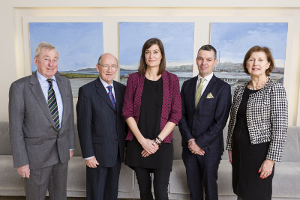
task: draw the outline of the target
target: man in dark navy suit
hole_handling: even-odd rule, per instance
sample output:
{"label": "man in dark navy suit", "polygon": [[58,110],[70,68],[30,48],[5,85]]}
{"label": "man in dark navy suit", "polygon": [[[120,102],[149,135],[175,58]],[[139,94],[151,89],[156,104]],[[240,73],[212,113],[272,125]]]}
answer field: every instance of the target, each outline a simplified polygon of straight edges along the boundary
{"label": "man in dark navy suit", "polygon": [[113,55],[107,53],[100,56],[96,68],[99,73],[99,77],[95,80],[83,86],[79,90],[79,95],[77,105],[77,123],[82,153],[86,163],[86,180],[87,200],[116,200],[118,195],[118,183],[121,165],[124,160],[125,140],[125,121],[121,115],[122,111],[125,89],[124,85],[114,80],[119,67],[117,60]]}
{"label": "man in dark navy suit", "polygon": [[182,104],[182,118],[179,124],[179,128],[182,136],[182,143],[183,149],[182,156],[186,169],[189,190],[191,200],[203,200],[203,185],[205,189],[206,200],[218,200],[217,176],[217,172],[221,158],[224,149],[223,144],[223,129],[227,121],[231,104],[231,90],[229,84],[216,77],[213,73],[213,69],[216,65],[218,61],[216,58],[216,51],[214,47],[210,45],[204,45],[199,50],[196,60],[198,67],[199,75],[184,82],[181,90]]}

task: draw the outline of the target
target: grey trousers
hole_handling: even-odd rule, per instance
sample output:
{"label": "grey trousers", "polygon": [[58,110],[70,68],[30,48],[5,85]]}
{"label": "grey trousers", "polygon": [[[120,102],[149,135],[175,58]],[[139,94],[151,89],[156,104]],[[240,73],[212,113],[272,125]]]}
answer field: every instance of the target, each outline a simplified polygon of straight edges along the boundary
{"label": "grey trousers", "polygon": [[48,188],[50,200],[67,200],[67,193],[66,189],[67,185],[67,177],[68,163],[60,163],[60,162],[54,165],[45,168],[37,169],[30,169],[30,178],[24,178],[26,197],[27,200],[45,200],[46,193]]}

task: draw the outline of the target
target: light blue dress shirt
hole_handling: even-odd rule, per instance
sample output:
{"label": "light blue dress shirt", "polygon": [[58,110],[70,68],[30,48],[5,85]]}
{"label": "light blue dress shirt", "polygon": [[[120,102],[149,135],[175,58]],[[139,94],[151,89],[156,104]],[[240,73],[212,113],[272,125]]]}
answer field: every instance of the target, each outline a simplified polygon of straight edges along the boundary
{"label": "light blue dress shirt", "polygon": [[[60,128],[62,123],[63,109],[63,104],[61,94],[58,87],[55,76],[53,76],[52,79],[53,79],[52,84],[54,90],[57,103],[58,107],[59,118]],[[38,80],[39,80],[40,85],[44,95],[46,101],[48,104],[48,96],[49,84],[47,80],[47,78],[42,75],[37,71],[36,70]]]}

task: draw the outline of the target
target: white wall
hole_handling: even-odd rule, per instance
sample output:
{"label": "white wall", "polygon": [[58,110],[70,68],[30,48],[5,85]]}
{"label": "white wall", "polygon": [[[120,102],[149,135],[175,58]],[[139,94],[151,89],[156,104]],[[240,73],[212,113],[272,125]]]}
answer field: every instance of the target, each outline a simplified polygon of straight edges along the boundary
{"label": "white wall", "polygon": [[[118,35],[118,22],[130,22],[134,21],[149,22],[195,22],[194,58],[199,47],[210,42],[210,22],[289,22],[288,33],[284,83],[287,92],[289,104],[289,125],[296,125],[300,126],[300,91],[299,93],[300,73],[300,1],[296,0],[277,1],[271,0],[254,0],[245,2],[238,0],[219,0],[203,1],[197,0],[193,1],[189,0],[182,1],[166,0],[155,0],[149,1],[133,0],[129,1],[123,0],[112,1],[102,0],[54,0],[50,1],[28,0],[0,0],[0,34],[1,46],[0,50],[1,70],[0,76],[1,80],[0,88],[2,92],[0,99],[0,120],[4,121],[8,121],[8,92],[10,84],[17,79],[29,75],[31,70],[30,65],[29,33],[28,22],[103,22],[104,38],[104,52],[109,52],[117,56],[119,52],[118,45],[119,40]],[[197,73],[195,62],[194,64],[194,74]],[[77,99],[73,98],[76,104]]]}

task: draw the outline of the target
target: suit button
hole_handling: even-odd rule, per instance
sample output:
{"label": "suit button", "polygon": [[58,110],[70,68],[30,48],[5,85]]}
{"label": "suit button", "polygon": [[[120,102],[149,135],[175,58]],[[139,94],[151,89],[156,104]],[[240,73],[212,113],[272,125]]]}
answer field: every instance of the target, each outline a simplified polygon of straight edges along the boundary
{"label": "suit button", "polygon": [[192,131],[195,131],[195,129],[192,129]]}
{"label": "suit button", "polygon": [[196,118],[196,115],[194,115],[194,118]]}
{"label": "suit button", "polygon": [[115,139],[115,141],[118,141],[118,139]]}

